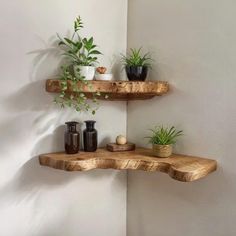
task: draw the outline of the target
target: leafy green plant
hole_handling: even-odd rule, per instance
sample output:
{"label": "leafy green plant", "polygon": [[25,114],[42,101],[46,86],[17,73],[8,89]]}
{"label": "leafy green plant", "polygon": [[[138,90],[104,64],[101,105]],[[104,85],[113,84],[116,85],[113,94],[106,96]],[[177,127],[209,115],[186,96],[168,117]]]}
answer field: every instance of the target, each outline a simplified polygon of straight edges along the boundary
{"label": "leafy green plant", "polygon": [[[83,91],[83,86],[86,85],[92,92],[92,86],[90,82],[90,81],[85,80],[84,77],[80,76],[79,78],[74,76],[73,75],[70,70],[70,66],[63,66],[62,68],[62,72],[60,77],[60,81],[61,91],[59,95],[55,97],[54,102],[59,105],[63,108],[66,107],[73,108],[78,112],[82,112],[86,111],[87,112],[91,111],[93,115],[95,114],[98,108],[99,104],[97,98],[102,95],[98,92],[92,93],[92,99],[89,103],[88,99]],[[68,88],[69,90],[71,92],[68,92]],[[80,84],[80,86],[77,85]]]}
{"label": "leafy green plant", "polygon": [[131,66],[140,67],[138,66],[147,67],[151,67],[151,62],[153,61],[150,55],[150,53],[145,53],[143,56],[141,53],[142,48],[137,49],[133,48],[130,49],[131,53],[127,53],[129,54],[127,56],[122,54],[121,56],[122,56],[121,60],[123,65],[126,66]]}
{"label": "leafy green plant", "polygon": [[58,44],[65,52],[62,54],[71,60],[72,64],[76,65],[89,66],[94,66],[97,62],[98,59],[97,56],[103,53],[97,50],[97,46],[94,42],[94,38],[93,37],[87,38],[83,38],[79,33],[82,28],[83,28],[83,24],[82,20],[79,15],[74,22],[74,30],[73,34],[71,38],[65,37],[63,38],[57,34],[58,38],[60,40]]}
{"label": "leafy green plant", "polygon": [[87,38],[82,38],[78,32],[83,28],[83,23],[80,17],[77,17],[74,23],[74,30],[73,34],[71,38],[65,37],[63,38],[58,35],[59,40],[60,40],[58,44],[64,51],[63,55],[69,59],[68,63],[61,68],[60,81],[61,91],[59,95],[55,97],[54,102],[62,107],[61,108],[67,107],[74,108],[77,112],[90,111],[94,114],[98,108],[99,104],[97,98],[102,95],[98,92],[94,92],[90,94],[92,94],[91,101],[89,101],[87,96],[83,91],[83,87],[86,86],[92,91],[92,85],[90,81],[86,80],[80,73],[80,69],[76,67],[76,77],[73,70],[73,66],[77,65],[86,66],[93,66],[97,61],[97,55],[102,54],[96,49],[98,45],[95,45],[93,37]]}
{"label": "leafy green plant", "polygon": [[152,135],[148,137],[145,137],[149,139],[149,143],[153,144],[164,145],[168,145],[175,144],[178,137],[184,134],[182,130],[178,131],[174,126],[170,127],[157,126],[153,129],[150,129]]}

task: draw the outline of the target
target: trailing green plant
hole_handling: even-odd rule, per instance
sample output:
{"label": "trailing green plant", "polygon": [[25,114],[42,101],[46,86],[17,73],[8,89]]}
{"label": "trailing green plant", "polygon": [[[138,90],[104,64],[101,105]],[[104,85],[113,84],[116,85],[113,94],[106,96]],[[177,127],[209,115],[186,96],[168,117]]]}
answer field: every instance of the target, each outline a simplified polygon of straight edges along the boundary
{"label": "trailing green plant", "polygon": [[[63,55],[69,59],[68,64],[61,67],[60,81],[61,91],[59,95],[55,97],[54,102],[60,105],[62,108],[67,107],[74,108],[77,112],[90,111],[94,114],[98,108],[99,104],[97,98],[102,95],[98,92],[92,92],[92,86],[91,82],[85,79],[80,73],[80,69],[76,67],[76,77],[73,70],[73,65],[89,66],[93,66],[97,61],[97,55],[102,54],[96,49],[98,45],[95,45],[93,37],[88,38],[84,38],[80,36],[79,32],[83,27],[83,23],[79,15],[74,22],[74,30],[73,34],[71,38],[66,37],[62,38],[57,33],[59,40],[60,40],[58,44],[64,51]],[[92,97],[91,103],[88,99],[86,95],[83,91],[83,86],[87,86],[91,91]]]}
{"label": "trailing green plant", "polygon": [[151,63],[153,60],[150,55],[150,53],[145,53],[143,56],[141,52],[142,48],[137,49],[133,48],[131,48],[130,51],[131,53],[126,54],[128,55],[120,55],[122,56],[121,61],[124,66],[129,66],[141,67],[139,66],[146,67],[151,67]]}
{"label": "trailing green plant", "polygon": [[[60,81],[61,91],[59,95],[55,97],[54,102],[59,105],[63,108],[65,107],[74,108],[77,112],[81,112],[85,111],[87,112],[91,111],[93,115],[95,114],[98,108],[99,104],[97,98],[102,95],[98,92],[96,92],[92,93],[92,99],[90,102],[83,91],[83,86],[86,85],[92,92],[92,85],[90,81],[83,79],[85,78],[81,76],[79,77],[75,77],[71,71],[71,70],[70,66],[63,66],[61,69],[62,72],[60,77]],[[71,92],[68,92],[68,88],[69,90]],[[80,84],[80,86],[77,85]]]}
{"label": "trailing green plant", "polygon": [[65,51],[63,55],[70,59],[71,63],[75,65],[90,66],[94,66],[97,62],[98,59],[97,56],[103,53],[97,50],[98,45],[94,44],[94,37],[87,38],[83,37],[79,34],[80,31],[83,27],[83,23],[81,18],[79,15],[74,22],[74,30],[73,34],[71,38],[66,37],[62,38],[61,36],[57,34],[58,37],[60,41],[59,41],[58,45]]}
{"label": "trailing green plant", "polygon": [[168,145],[175,144],[178,137],[184,134],[182,130],[178,131],[174,126],[171,127],[157,126],[153,129],[150,129],[151,133],[151,136],[147,137],[145,137],[149,139],[149,143],[153,144],[164,145]]}

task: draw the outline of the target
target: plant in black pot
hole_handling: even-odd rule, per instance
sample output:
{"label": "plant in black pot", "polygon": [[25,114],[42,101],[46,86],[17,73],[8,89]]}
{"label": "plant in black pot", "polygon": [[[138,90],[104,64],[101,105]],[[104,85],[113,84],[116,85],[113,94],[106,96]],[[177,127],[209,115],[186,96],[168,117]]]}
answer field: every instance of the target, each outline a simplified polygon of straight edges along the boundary
{"label": "plant in black pot", "polygon": [[142,55],[141,50],[142,48],[137,49],[133,48],[130,49],[130,51],[132,52],[127,55],[128,56],[122,55],[122,62],[125,68],[127,76],[130,81],[145,81],[146,78],[148,73],[148,69],[151,68],[151,62],[153,61],[151,57],[150,58],[150,53],[146,53]]}

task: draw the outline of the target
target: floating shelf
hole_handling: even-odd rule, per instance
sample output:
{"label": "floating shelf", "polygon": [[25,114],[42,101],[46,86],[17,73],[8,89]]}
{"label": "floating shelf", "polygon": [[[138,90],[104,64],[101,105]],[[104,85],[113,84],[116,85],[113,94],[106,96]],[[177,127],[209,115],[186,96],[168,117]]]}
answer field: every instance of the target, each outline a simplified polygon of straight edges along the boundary
{"label": "floating shelf", "polygon": [[134,151],[126,152],[110,152],[105,149],[99,149],[93,153],[83,152],[73,155],[68,155],[64,153],[59,153],[45,154],[40,156],[39,159],[41,165],[63,170],[68,171],[86,171],[94,169],[102,169],[133,170],[156,171],[167,173],[171,177],[176,180],[184,182],[189,182],[194,181],[206,176],[217,169],[217,162],[214,160],[202,158],[183,155],[175,155],[175,154],[168,158],[157,158],[152,156],[152,150],[148,149],[139,148]]}
{"label": "floating shelf", "polygon": [[[169,87],[168,82],[158,81],[137,82],[129,81],[96,81],[92,80],[94,81],[90,81],[92,89],[88,87],[90,86],[83,85],[78,81],[78,87],[82,87],[82,91],[90,98],[94,92],[101,92],[99,99],[105,99],[105,96],[108,95],[108,98],[105,100],[143,100],[152,98],[155,96],[161,96],[169,91]],[[46,82],[46,91],[53,93],[59,93],[61,90],[61,80],[48,79]],[[70,93],[72,92],[70,84],[70,81],[68,81],[68,88],[67,92]]]}

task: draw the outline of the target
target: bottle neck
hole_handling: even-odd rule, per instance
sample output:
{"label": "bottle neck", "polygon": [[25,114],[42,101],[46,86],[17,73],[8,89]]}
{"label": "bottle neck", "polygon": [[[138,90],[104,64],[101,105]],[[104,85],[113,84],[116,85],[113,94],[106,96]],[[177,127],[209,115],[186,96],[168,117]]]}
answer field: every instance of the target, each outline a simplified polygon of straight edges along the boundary
{"label": "bottle neck", "polygon": [[76,129],[76,125],[68,125],[68,131],[71,132],[76,132],[77,130]]}
{"label": "bottle neck", "polygon": [[95,121],[89,121],[85,122],[86,124],[86,128],[89,132],[90,131],[94,130]]}
{"label": "bottle neck", "polygon": [[91,124],[87,125],[86,123],[86,128],[89,132],[90,131],[94,130],[94,124]]}
{"label": "bottle neck", "polygon": [[78,124],[80,123],[73,121],[68,122],[64,123],[68,126],[67,127],[68,132],[77,132],[76,127],[77,129],[77,124]]}

